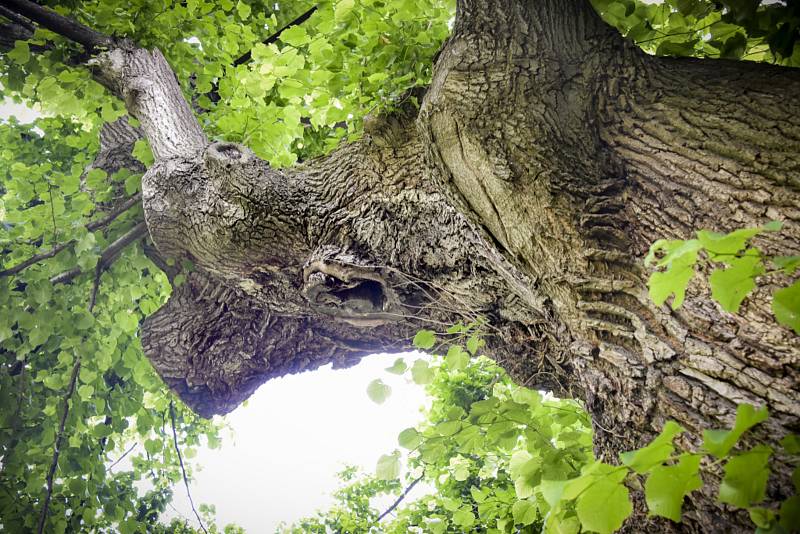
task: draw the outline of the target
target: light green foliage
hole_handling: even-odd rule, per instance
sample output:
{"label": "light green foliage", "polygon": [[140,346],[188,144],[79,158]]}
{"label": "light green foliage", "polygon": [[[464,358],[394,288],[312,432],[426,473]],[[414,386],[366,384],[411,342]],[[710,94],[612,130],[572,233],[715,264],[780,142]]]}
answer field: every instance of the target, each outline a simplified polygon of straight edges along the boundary
{"label": "light green foliage", "polygon": [[[399,432],[398,443],[406,452],[395,451],[378,459],[375,478],[409,486],[419,479],[433,487],[433,492],[400,505],[391,518],[380,522],[380,532],[398,534],[420,529],[425,532],[448,532],[483,531],[495,533],[528,532],[561,533],[595,532],[603,534],[617,531],[633,511],[629,488],[643,488],[649,514],[680,522],[685,497],[703,486],[702,470],[722,480],[718,501],[749,510],[755,525],[766,530],[791,523],[797,516],[798,499],[792,496],[780,505],[764,502],[772,448],[762,444],[744,452],[735,449],[744,433],[767,418],[767,410],[741,404],[732,429],[706,431],[701,451],[678,451],[674,441],[686,431],[677,423],[667,420],[660,434],[642,448],[621,454],[619,466],[593,459],[591,452],[591,434],[586,414],[575,402],[548,398],[540,393],[514,384],[500,367],[484,356],[464,361],[452,359],[456,347],[467,354],[466,350],[453,342],[475,339],[482,345],[478,322],[449,329],[444,335],[423,331],[418,337],[434,346],[436,336],[449,356],[433,355],[427,368],[433,375],[425,387],[433,402],[422,424]],[[359,506],[366,517],[378,518],[379,510],[364,504],[381,492],[359,493],[352,506]],[[317,516],[317,524],[338,525],[344,510],[340,505]],[[780,441],[786,454],[800,454],[800,438],[791,434]],[[374,532],[379,523],[373,521],[349,532]],[[369,477],[344,488],[351,492],[375,479]],[[388,371],[408,367],[398,361]],[[311,523],[303,519],[291,532]],[[345,517],[353,514],[345,502]]]}
{"label": "light green foliage", "polygon": [[770,62],[788,66],[800,66],[800,47],[798,43],[798,17],[800,10],[796,2],[768,4],[759,0],[668,0],[656,3],[645,3],[639,0],[591,0],[594,6],[608,23],[618,28],[622,33],[649,53],[660,55],[739,59]]}
{"label": "light green foliage", "polygon": [[[16,275],[0,278],[0,308],[9,312],[0,314],[0,352],[4,363],[0,375],[0,441],[3,459],[0,501],[4,527],[12,531],[35,531],[44,495],[45,478],[51,459],[72,369],[79,357],[81,363],[66,425],[53,491],[48,532],[112,529],[131,532],[131,525],[154,523],[171,496],[170,488],[180,475],[170,427],[164,422],[171,396],[142,353],[137,334],[139,321],[162,305],[171,291],[166,277],[144,256],[141,247],[131,247],[103,274],[93,315],[87,309],[92,286],[92,270],[102,249],[141,218],[140,209],[131,210],[108,227],[90,234],[84,224],[103,215],[95,212],[95,203],[110,199],[117,179],[99,171],[87,174],[83,188],[79,180],[84,167],[92,161],[97,147],[97,132],[71,120],[55,117],[39,119],[36,124],[45,136],[12,120],[0,128],[0,163],[2,215],[0,238],[5,269],[61,243],[74,241],[74,245]],[[218,441],[219,424],[200,419],[177,402],[177,434],[185,453],[206,441]],[[50,277],[77,266],[89,273],[70,283],[53,285]],[[146,477],[154,488],[141,498],[133,483]],[[111,463],[137,442],[126,463],[111,469]],[[67,509],[81,510],[81,514],[64,514]]]}
{"label": "light green foliage", "polygon": [[[652,244],[645,260],[645,265],[653,265],[656,269],[649,278],[648,286],[651,299],[658,305],[662,305],[673,294],[672,309],[680,308],[684,300],[687,287],[700,264],[707,264],[712,270],[708,280],[711,290],[711,296],[726,312],[737,313],[742,303],[756,287],[756,279],[761,276],[770,275],[785,277],[794,273],[800,263],[800,258],[793,256],[764,257],[758,247],[751,245],[750,241],[761,233],[779,231],[782,223],[775,221],[762,227],[741,229],[725,234],[701,230],[697,231],[697,239],[685,240],[659,240]],[[788,287],[776,290],[773,295],[773,311],[778,322],[800,334],[800,283],[796,282]],[[774,268],[768,271],[768,264]]]}
{"label": "light green foliage", "polygon": [[389,385],[384,384],[382,380],[376,379],[369,383],[367,390],[367,394],[372,401],[378,404],[382,404],[391,394],[391,389]]}

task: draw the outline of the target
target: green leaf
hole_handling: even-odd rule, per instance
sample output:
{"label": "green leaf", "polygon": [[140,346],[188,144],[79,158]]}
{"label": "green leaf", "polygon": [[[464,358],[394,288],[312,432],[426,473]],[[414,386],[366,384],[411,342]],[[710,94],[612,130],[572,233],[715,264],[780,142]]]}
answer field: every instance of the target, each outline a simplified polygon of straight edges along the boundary
{"label": "green leaf", "polygon": [[421,436],[418,431],[414,428],[407,428],[400,432],[398,438],[398,442],[401,447],[408,449],[415,449],[421,442]]}
{"label": "green leaf", "polygon": [[391,367],[386,368],[385,370],[391,373],[399,375],[403,374],[408,368],[403,358],[398,358]]}
{"label": "green leaf", "polygon": [[709,453],[719,458],[726,456],[730,450],[747,430],[768,418],[768,411],[766,407],[757,410],[754,406],[747,404],[740,404],[737,408],[737,413],[734,426],[730,431],[720,430],[707,430],[703,432],[703,448]]}
{"label": "green leaf", "polygon": [[790,275],[794,273],[800,266],[800,256],[794,255],[796,256],[777,256],[772,258],[773,264],[779,269],[783,270],[786,274]]}
{"label": "green leaf", "polygon": [[620,458],[623,463],[638,473],[643,474],[652,467],[665,461],[674,451],[674,447],[672,442],[675,437],[684,431],[683,427],[673,421],[667,421],[661,433],[650,443],[641,449],[620,454]]}
{"label": "green leaf", "polygon": [[[765,272],[760,256],[756,253],[726,260],[730,267],[726,269],[714,269],[709,278],[713,299],[717,301],[726,312],[737,313],[742,301],[755,287],[755,277]],[[756,249],[748,249],[752,251]]]}
{"label": "green leaf", "polygon": [[748,510],[751,521],[758,527],[764,529],[770,528],[774,522],[776,516],[775,511],[766,508],[756,507],[752,507]]}
{"label": "green leaf", "polygon": [[355,2],[354,0],[339,0],[334,6],[334,17],[337,22],[344,20],[353,10]]}
{"label": "green leaf", "polygon": [[94,387],[90,385],[81,385],[78,389],[78,393],[80,397],[83,401],[88,401],[92,396],[94,392]]}
{"label": "green leaf", "polygon": [[144,444],[146,451],[152,456],[157,454],[161,452],[163,445],[161,440],[155,439],[147,439]]}
{"label": "green leaf", "polygon": [[655,264],[660,267],[666,267],[665,271],[652,273],[648,281],[648,285],[650,297],[656,305],[662,305],[671,295],[675,295],[672,305],[673,310],[679,308],[684,300],[686,288],[694,273],[694,266],[697,260],[697,255],[701,246],[699,241],[695,240],[681,241],[683,240],[672,241],[660,240],[653,244],[645,261],[647,265],[653,262],[657,251],[665,252],[664,257]]}
{"label": "green leaf", "polygon": [[538,509],[535,501],[525,499],[523,500],[519,500],[514,503],[512,507],[512,514],[515,524],[530,525],[538,518]]}
{"label": "green leaf", "polygon": [[379,459],[376,466],[376,477],[381,480],[394,480],[399,477],[400,469],[400,453],[396,451],[389,455],[382,455]]}
{"label": "green leaf", "polygon": [[301,46],[309,42],[310,38],[307,33],[304,27],[300,25],[296,25],[285,30],[280,35],[280,40],[290,45],[297,47]]}
{"label": "green leaf", "polygon": [[773,299],[772,308],[776,318],[779,323],[794,330],[796,334],[800,335],[800,280],[794,283],[789,287],[778,290],[773,293]]}
{"label": "green leaf", "polygon": [[453,370],[458,371],[465,369],[469,363],[470,359],[470,355],[459,346],[455,345],[449,348],[445,359],[447,366]]}
{"label": "green leaf", "polygon": [[377,404],[381,404],[385,402],[391,394],[391,387],[385,384],[379,379],[375,379],[369,383],[367,390],[367,394],[370,399]]}
{"label": "green leaf", "polygon": [[435,345],[436,341],[435,332],[428,330],[419,330],[415,335],[412,342],[414,346],[422,350],[426,350],[430,349]]}
{"label": "green leaf", "polygon": [[10,51],[5,54],[7,57],[18,64],[24,64],[28,62],[30,58],[30,51],[29,46],[27,42],[23,40],[17,40],[14,44],[14,48]]}
{"label": "green leaf", "polygon": [[680,456],[677,464],[667,466],[659,465],[652,468],[645,484],[645,496],[650,514],[667,518],[680,523],[682,505],[684,497],[702,486],[702,481],[698,474],[701,456],[696,454],[684,454]]}
{"label": "green leaf", "polygon": [[464,527],[468,528],[474,525],[475,521],[475,517],[470,506],[465,506],[453,513],[452,519],[455,524]]}
{"label": "green leaf", "polygon": [[750,239],[766,230],[766,227],[757,227],[755,228],[749,228],[739,229],[729,233],[724,234],[703,230],[697,232],[698,239],[704,248],[712,255],[712,260],[717,255],[733,255],[743,250]]}
{"label": "green leaf", "polygon": [[779,513],[779,524],[787,530],[796,529],[799,524],[800,526],[800,495],[794,495],[785,500],[781,505]]}
{"label": "green leaf", "polygon": [[433,372],[426,361],[418,358],[414,363],[411,369],[412,378],[414,382],[420,385],[423,385],[431,383],[433,379]]}
{"label": "green leaf", "polygon": [[796,455],[800,454],[800,435],[796,434],[790,434],[782,438],[780,442],[781,445],[787,453],[791,454]]}
{"label": "green leaf", "polygon": [[576,511],[579,519],[584,528],[602,534],[609,534],[620,528],[627,517],[631,514],[633,509],[629,497],[628,489],[624,485],[609,478],[603,478],[598,480],[586,489],[577,499]]}
{"label": "green leaf", "polygon": [[719,501],[742,508],[746,508],[763,500],[766,493],[766,486],[770,471],[767,464],[772,451],[770,447],[763,445],[759,445],[748,451],[733,457],[727,462],[724,469],[725,475],[719,489]]}
{"label": "green leaf", "polygon": [[239,16],[243,21],[249,18],[251,14],[251,10],[250,6],[241,0],[239,1],[236,8]]}

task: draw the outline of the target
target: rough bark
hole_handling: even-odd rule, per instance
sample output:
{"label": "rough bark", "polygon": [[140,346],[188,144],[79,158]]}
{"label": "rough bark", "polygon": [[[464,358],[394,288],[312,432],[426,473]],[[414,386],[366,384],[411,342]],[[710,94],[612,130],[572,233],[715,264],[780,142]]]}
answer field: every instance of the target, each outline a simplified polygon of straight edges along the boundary
{"label": "rough bark", "polygon": [[[145,352],[167,383],[200,415],[229,412],[268,378],[329,364],[349,366],[368,353],[404,350],[416,329],[484,316],[488,319],[490,351],[518,381],[584,399],[595,425],[595,452],[608,461],[651,438],[667,419],[675,419],[696,436],[705,428],[729,425],[739,401],[769,406],[772,417],[759,434],[775,438],[800,429],[799,338],[773,321],[768,296],[781,279],[772,275],[736,316],[722,312],[708,297],[702,280],[691,286],[686,304],[677,311],[651,304],[641,259],[650,243],[660,237],[688,237],[697,227],[723,231],[780,219],[786,228],[758,243],[771,254],[800,253],[800,75],[798,71],[745,63],[664,59],[645,55],[599,19],[587,2],[576,0],[459,0],[453,34],[443,48],[419,113],[409,110],[368,120],[365,138],[290,171],[273,169],[242,146],[206,141],[162,55],[123,45],[97,61],[98,77],[124,98],[132,114],[139,119],[158,159],[143,179],[143,202],[150,234],[162,256],[192,261],[197,269],[142,329]],[[713,480],[708,490],[692,497],[683,530],[708,532],[739,530],[744,518],[723,512],[712,503]],[[770,496],[786,496],[787,469],[780,463]],[[646,528],[661,531],[679,527],[655,522]]]}

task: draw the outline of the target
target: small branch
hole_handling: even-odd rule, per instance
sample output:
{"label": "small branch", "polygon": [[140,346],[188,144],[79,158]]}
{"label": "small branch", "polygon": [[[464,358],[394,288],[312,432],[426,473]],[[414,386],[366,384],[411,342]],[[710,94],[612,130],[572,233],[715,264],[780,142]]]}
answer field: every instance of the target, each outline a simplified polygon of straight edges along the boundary
{"label": "small branch", "polygon": [[52,497],[53,484],[53,480],[57,467],[61,444],[69,411],[69,402],[74,390],[81,362],[80,357],[77,357],[71,373],[70,381],[64,399],[62,414],[54,446],[54,450],[50,467],[46,479],[46,493],[44,503],[40,515],[37,533],[42,534],[43,532],[49,509],[49,505]]}
{"label": "small branch", "polygon": [[40,25],[45,28],[65,37],[90,49],[101,47],[109,47],[113,42],[112,38],[96,31],[58,13],[28,0],[0,0],[0,5],[12,12],[22,16]]}
{"label": "small branch", "polygon": [[115,461],[106,469],[109,471],[113,470],[113,468],[129,454],[137,447],[138,443],[135,443],[130,447]]}
{"label": "small branch", "polygon": [[171,399],[169,409],[171,418],[174,447],[177,453],[184,482],[188,498],[193,512],[202,530],[207,534],[208,532],[204,525],[200,516],[195,507],[191,494],[188,480],[178,443],[175,418],[174,405]]}
{"label": "small branch", "polygon": [[[5,270],[0,271],[0,277],[3,277],[17,274],[34,264],[53,257],[66,248],[74,244],[77,241],[73,239],[64,243],[55,246],[49,251],[32,257],[15,266]],[[107,226],[121,215],[139,203],[141,197],[141,193],[137,193],[109,212],[107,216],[99,220],[91,222],[84,227],[89,231],[92,231]]]}
{"label": "small branch", "polygon": [[424,476],[424,471],[423,474],[410,483],[409,485],[397,499],[393,502],[391,506],[387,509],[378,517],[377,522],[379,522],[386,516],[396,509],[399,505],[414,487],[422,480]]}
{"label": "small branch", "polygon": [[[147,234],[147,228],[146,223],[142,221],[111,243],[102,253],[98,261],[96,269],[96,281],[101,273],[109,267],[124,249],[129,245]],[[50,280],[51,284],[67,283],[71,281],[83,272],[78,266],[72,269],[54,276]]]}
{"label": "small branch", "polygon": [[[301,24],[310,18],[313,13],[319,8],[316,4],[308,10],[296,18],[279,29],[274,33],[261,42],[265,45],[268,45],[276,42],[284,31],[294,26]],[[233,67],[248,63],[252,58],[252,52],[248,51],[233,62]],[[207,95],[211,100],[215,102],[219,100],[218,88],[219,90],[218,82],[215,82],[212,86],[211,91]]]}
{"label": "small branch", "polygon": [[[316,4],[308,10],[296,18],[279,29],[263,41],[262,42],[265,46],[276,42],[284,31],[292,27],[303,23],[319,8]],[[252,55],[250,51],[249,51],[238,58],[233,62],[233,66],[238,66],[251,60]]]}

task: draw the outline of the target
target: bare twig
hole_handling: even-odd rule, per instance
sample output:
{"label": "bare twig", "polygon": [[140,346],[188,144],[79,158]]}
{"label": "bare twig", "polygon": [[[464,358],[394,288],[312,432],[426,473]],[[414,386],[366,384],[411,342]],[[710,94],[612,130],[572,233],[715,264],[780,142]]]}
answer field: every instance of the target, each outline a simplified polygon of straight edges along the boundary
{"label": "bare twig", "polygon": [[[147,234],[146,222],[142,221],[118,238],[105,249],[98,260],[95,277],[98,279],[100,274],[111,265],[124,249],[129,245]],[[71,281],[83,272],[78,266],[74,268],[54,276],[50,280],[51,284],[66,283]]]}
{"label": "bare twig", "polygon": [[73,366],[69,384],[64,399],[62,414],[54,446],[54,450],[50,467],[46,479],[46,493],[42,509],[40,515],[37,533],[42,534],[49,510],[49,506],[52,496],[53,484],[53,480],[57,467],[61,444],[69,411],[69,401],[74,391],[81,360],[77,357]]}
{"label": "bare twig", "polygon": [[188,499],[193,512],[202,530],[207,534],[208,532],[204,525],[200,516],[195,507],[191,494],[188,480],[178,443],[175,417],[174,404],[171,399],[169,409],[172,426],[172,430],[174,446],[178,457],[183,479],[185,486]]}
{"label": "bare twig", "polygon": [[137,447],[138,443],[135,443],[129,447],[120,457],[109,466],[107,470],[110,471],[129,454]]}
{"label": "bare twig", "polygon": [[[32,257],[15,266],[5,270],[0,271],[0,277],[8,276],[16,274],[39,262],[53,257],[68,247],[74,244],[77,241],[73,239],[64,243],[55,246],[49,251]],[[90,223],[85,226],[88,231],[92,231],[107,226],[121,215],[138,204],[141,198],[141,193],[136,193],[109,213],[106,217]]]}
{"label": "bare twig", "polygon": [[392,504],[392,505],[388,508],[378,517],[377,522],[379,522],[386,516],[396,509],[403,500],[414,487],[422,480],[424,476],[424,471],[423,474],[411,482],[409,485],[403,492]]}

